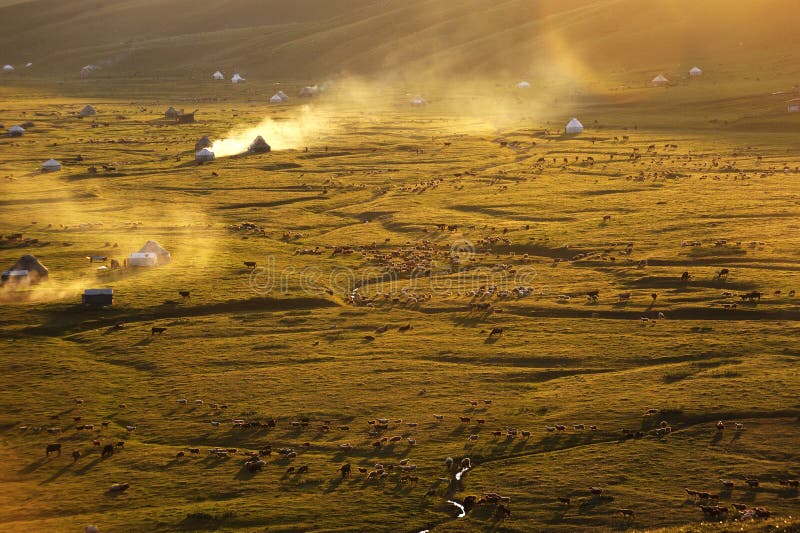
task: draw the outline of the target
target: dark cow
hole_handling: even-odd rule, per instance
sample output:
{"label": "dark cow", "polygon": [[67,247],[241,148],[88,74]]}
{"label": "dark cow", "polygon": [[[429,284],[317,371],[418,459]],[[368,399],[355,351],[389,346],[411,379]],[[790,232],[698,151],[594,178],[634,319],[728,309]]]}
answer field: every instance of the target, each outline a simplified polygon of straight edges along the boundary
{"label": "dark cow", "polygon": [[245,266],[251,269],[255,269],[257,265],[258,264],[254,261],[244,261],[244,266]]}
{"label": "dark cow", "polygon": [[58,453],[56,454],[60,456],[61,450],[61,444],[59,443],[55,443],[53,444],[48,444],[46,447],[46,456],[49,457],[51,453]]}
{"label": "dark cow", "polygon": [[168,328],[164,327],[152,327],[151,330],[151,335],[159,334],[163,334],[166,330]]}
{"label": "dark cow", "polygon": [[490,338],[496,336],[494,335],[502,336],[504,332],[504,328],[500,327],[494,327],[491,331],[489,335]]}

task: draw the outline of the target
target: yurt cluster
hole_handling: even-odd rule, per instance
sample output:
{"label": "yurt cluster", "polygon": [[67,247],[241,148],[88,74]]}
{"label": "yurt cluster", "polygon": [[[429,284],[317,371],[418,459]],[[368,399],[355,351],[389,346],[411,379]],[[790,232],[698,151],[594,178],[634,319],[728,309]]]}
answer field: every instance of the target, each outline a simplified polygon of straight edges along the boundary
{"label": "yurt cluster", "polygon": [[[136,252],[131,253],[121,263],[116,259],[110,259],[106,256],[93,256],[87,257],[90,264],[99,262],[104,264],[96,269],[100,271],[156,267],[169,264],[171,260],[170,252],[154,240],[149,240]],[[48,281],[50,273],[49,269],[36,257],[30,254],[25,254],[9,268],[0,273],[0,287],[14,289],[22,289]],[[82,297],[82,302],[86,305],[111,305],[113,296],[113,289],[100,288],[102,289],[86,289]]]}

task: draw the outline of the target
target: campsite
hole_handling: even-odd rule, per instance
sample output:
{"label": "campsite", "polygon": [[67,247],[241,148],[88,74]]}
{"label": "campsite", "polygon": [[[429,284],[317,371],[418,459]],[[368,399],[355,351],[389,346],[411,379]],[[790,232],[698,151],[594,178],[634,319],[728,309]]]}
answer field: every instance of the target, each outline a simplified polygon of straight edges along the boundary
{"label": "campsite", "polygon": [[[76,55],[61,73],[62,56],[0,57],[14,69],[0,74],[0,348],[0,531],[661,531],[795,531],[800,500],[800,381],[797,376],[800,273],[799,73],[772,48],[747,44],[736,64],[728,53],[686,51],[680,61],[657,57],[579,67],[573,58],[533,71],[523,64],[488,74],[419,77],[320,68],[316,58],[298,68],[295,47],[337,55],[325,39],[356,28],[320,5],[320,12],[343,24],[275,48],[290,56],[227,58],[224,42],[250,34],[247,26],[206,35],[219,49],[201,65],[160,62],[167,43],[182,51],[186,37],[154,37],[112,64],[110,43],[82,56],[87,45],[70,40]],[[435,53],[437,66],[469,64],[459,55],[469,43]],[[338,62],[355,70],[380,47],[362,46],[370,52]],[[317,30],[317,20],[255,35]],[[590,10],[575,23],[607,24],[607,19]],[[376,24],[366,3],[360,25]],[[426,43],[427,26],[407,38]],[[24,3],[0,11],[25,15]],[[482,42],[467,57],[480,62]]]}

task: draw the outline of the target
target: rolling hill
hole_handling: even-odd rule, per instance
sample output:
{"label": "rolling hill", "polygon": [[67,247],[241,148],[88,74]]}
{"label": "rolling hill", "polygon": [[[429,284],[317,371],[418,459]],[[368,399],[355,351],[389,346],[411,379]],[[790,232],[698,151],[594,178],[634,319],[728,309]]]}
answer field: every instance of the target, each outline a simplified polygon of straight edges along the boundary
{"label": "rolling hill", "polygon": [[225,0],[207,8],[185,0],[80,0],[66,3],[53,0],[31,0],[0,8],[0,62],[16,64],[33,61],[36,76],[76,75],[83,65],[91,63],[104,67],[103,75],[207,75],[214,69],[235,70],[264,79],[310,79],[342,73],[414,77],[425,75],[546,75],[577,79],[594,78],[606,80],[626,71],[657,71],[680,64],[724,65],[733,75],[759,68],[790,78],[799,73],[789,54],[800,42],[789,15],[794,4],[786,0],[764,0],[731,7],[725,0],[640,2],[633,0],[468,0],[456,3],[427,0],[360,0],[346,1],[304,0],[300,2]]}

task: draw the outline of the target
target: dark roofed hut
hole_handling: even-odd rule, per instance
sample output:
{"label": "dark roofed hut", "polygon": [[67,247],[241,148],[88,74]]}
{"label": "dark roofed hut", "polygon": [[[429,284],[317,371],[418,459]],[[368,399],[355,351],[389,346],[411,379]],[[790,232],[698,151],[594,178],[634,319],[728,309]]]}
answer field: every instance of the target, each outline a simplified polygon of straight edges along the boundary
{"label": "dark roofed hut", "polygon": [[179,124],[186,124],[195,122],[195,113],[199,110],[195,110],[189,113],[179,112],[176,118],[176,122]]}
{"label": "dark roofed hut", "polygon": [[10,269],[2,273],[2,283],[10,282],[19,283],[21,282],[33,284],[47,280],[49,273],[48,269],[33,255],[27,254],[21,257]]}
{"label": "dark roofed hut", "polygon": [[254,140],[248,148],[248,152],[253,153],[263,153],[270,152],[271,148],[266,142],[263,137],[259,135]]}
{"label": "dark roofed hut", "polygon": [[201,150],[204,148],[209,148],[214,144],[210,140],[208,136],[204,136],[196,142],[195,146],[195,150],[196,152]]}

